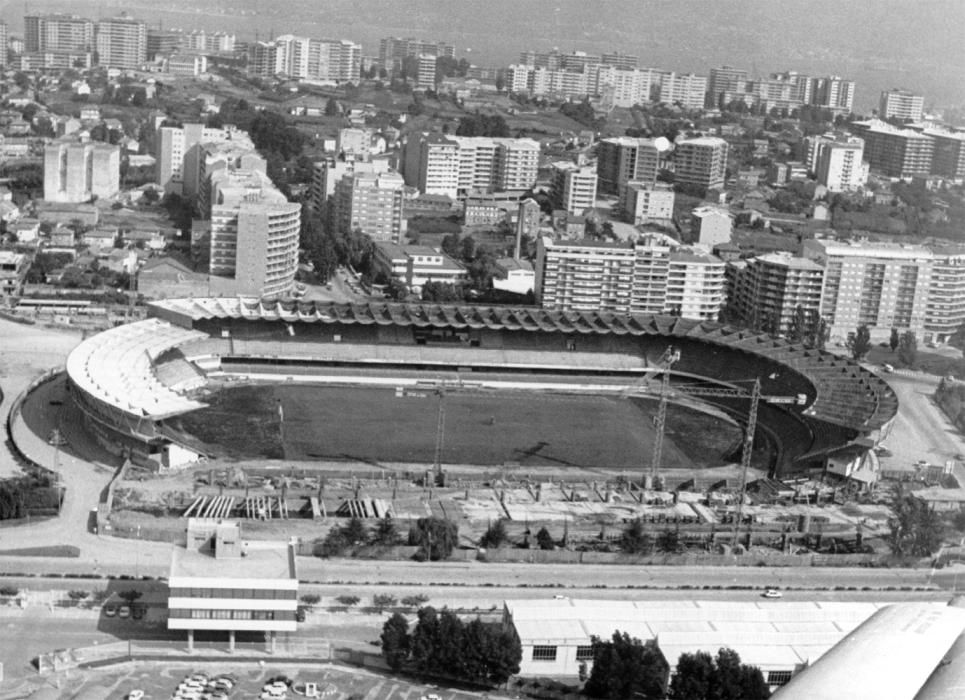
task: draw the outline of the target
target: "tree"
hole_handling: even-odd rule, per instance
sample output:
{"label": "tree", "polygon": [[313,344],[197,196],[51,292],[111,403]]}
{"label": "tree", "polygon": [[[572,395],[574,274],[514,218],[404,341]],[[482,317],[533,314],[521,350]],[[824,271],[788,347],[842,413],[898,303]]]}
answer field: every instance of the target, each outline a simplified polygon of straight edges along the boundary
{"label": "tree", "polygon": [[663,553],[674,554],[680,552],[682,547],[678,531],[674,529],[665,529],[658,535],[656,545],[658,550]]}
{"label": "tree", "polygon": [[418,620],[412,635],[410,645],[412,661],[417,670],[425,672],[433,671],[437,648],[440,644],[439,633],[439,617],[435,608],[430,606],[418,610]]}
{"label": "tree", "polygon": [[896,350],[900,344],[900,336],[897,328],[892,327],[889,341],[889,345],[892,352]]}
{"label": "tree", "polygon": [[536,533],[536,542],[540,549],[545,550],[553,550],[556,546],[555,542],[546,527],[544,526]]}
{"label": "tree", "polygon": [[907,331],[900,336],[898,351],[898,356],[900,361],[908,367],[913,367],[917,359],[917,339],[915,333],[911,331]]}
{"label": "tree", "polygon": [[716,658],[705,652],[687,653],[680,655],[668,694],[669,700],[765,700],[770,697],[770,691],[760,670],[756,667],[743,664],[738,654],[729,648],[720,648]]}
{"label": "tree", "polygon": [[339,112],[339,106],[337,102],[334,97],[329,97],[327,101],[325,106],[324,111],[325,116],[336,116]]}
{"label": "tree", "polygon": [[409,535],[410,544],[419,546],[421,556],[432,561],[448,558],[458,542],[458,525],[450,520],[434,517],[419,518]]}
{"label": "tree", "polygon": [[480,541],[479,546],[485,548],[497,548],[506,542],[508,536],[506,530],[504,519],[499,519],[490,524]]}
{"label": "tree", "polygon": [[807,337],[809,322],[808,315],[805,309],[800,305],[796,307],[786,333],[786,340],[791,343],[803,343]]}
{"label": "tree", "polygon": [[625,553],[634,554],[648,554],[652,553],[654,546],[653,537],[645,530],[642,519],[638,517],[633,520],[628,524],[623,533],[621,539],[621,547]]}
{"label": "tree", "polygon": [[367,530],[362,520],[358,516],[353,516],[342,527],[342,534],[345,540],[349,545],[364,544],[367,542]]}
{"label": "tree", "polygon": [[653,639],[645,643],[624,633],[615,630],[611,641],[603,641],[596,637],[592,637],[593,666],[583,692],[592,697],[617,699],[638,698],[657,700],[665,696],[669,674],[669,665]]}
{"label": "tree", "polygon": [[889,521],[890,531],[888,541],[893,554],[900,556],[908,556],[923,557],[932,555],[941,545],[943,527],[941,519],[924,501],[910,494],[897,498],[893,506],[894,517]]}
{"label": "tree", "polygon": [[411,641],[408,630],[408,622],[402,614],[394,613],[385,623],[381,634],[382,654],[390,668],[397,671],[401,669],[408,658],[410,653]]}
{"label": "tree", "polygon": [[400,537],[394,522],[390,516],[386,514],[379,522],[372,536],[372,544],[383,546],[393,546],[399,543]]}
{"label": "tree", "polygon": [[848,338],[847,345],[853,359],[857,361],[863,358],[870,351],[871,347],[870,332],[867,325],[862,324],[857,328],[855,333]]}

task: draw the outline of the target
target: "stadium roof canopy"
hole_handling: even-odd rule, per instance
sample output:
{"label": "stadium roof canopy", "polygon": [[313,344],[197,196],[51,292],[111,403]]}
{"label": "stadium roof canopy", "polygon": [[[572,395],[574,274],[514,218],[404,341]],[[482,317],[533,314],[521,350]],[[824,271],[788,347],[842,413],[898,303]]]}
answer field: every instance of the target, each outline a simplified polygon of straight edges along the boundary
{"label": "stadium roof canopy", "polygon": [[178,327],[157,319],[148,319],[106,330],[83,341],[68,356],[66,366],[69,377],[74,384],[89,395],[132,416],[159,419],[199,408],[204,404],[185,398],[160,382],[153,372],[153,361],[167,350],[191,341],[207,337],[204,333]]}
{"label": "stadium roof canopy", "polygon": [[683,339],[750,354],[769,362],[784,366],[804,376],[814,387],[815,398],[803,414],[837,425],[864,432],[880,429],[895,417],[898,407],[897,397],[887,383],[852,360],[769,336],[720,324],[663,315],[637,314],[628,315],[594,311],[563,311],[524,307],[386,303],[382,302],[347,303],[266,300],[239,298],[186,298],[153,302],[154,314],[187,325],[195,321],[223,319],[309,323],[467,329],[647,337],[660,336],[668,340]]}

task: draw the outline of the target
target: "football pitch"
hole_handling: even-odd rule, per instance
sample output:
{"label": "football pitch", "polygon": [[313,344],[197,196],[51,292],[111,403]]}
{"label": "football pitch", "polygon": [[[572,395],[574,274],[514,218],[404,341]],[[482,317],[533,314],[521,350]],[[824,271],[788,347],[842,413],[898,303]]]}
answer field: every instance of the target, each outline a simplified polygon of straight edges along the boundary
{"label": "football pitch", "polygon": [[[241,459],[340,460],[364,462],[434,463],[442,411],[442,464],[546,466],[619,469],[637,468],[650,462],[654,433],[655,401],[580,394],[555,394],[532,391],[448,391],[443,399],[430,390],[406,392],[402,397],[392,388],[352,387],[323,387],[292,384],[239,386],[222,389],[210,401],[210,407],[179,417],[179,427],[199,439],[222,456]],[[669,408],[662,466],[673,468],[718,466],[726,461],[740,437],[738,428],[722,419],[673,404]]]}

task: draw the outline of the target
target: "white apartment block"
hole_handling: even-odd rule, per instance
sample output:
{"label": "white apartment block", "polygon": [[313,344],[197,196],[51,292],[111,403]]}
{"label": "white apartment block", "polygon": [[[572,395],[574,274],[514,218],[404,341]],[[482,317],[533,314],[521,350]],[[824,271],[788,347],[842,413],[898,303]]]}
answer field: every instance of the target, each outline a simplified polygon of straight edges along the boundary
{"label": "white apartment block", "polygon": [[249,74],[264,78],[272,78],[280,75],[295,79],[323,82],[358,82],[360,78],[361,60],[361,46],[351,41],[307,38],[287,34],[268,42],[257,42],[251,45],[249,52]]}
{"label": "white apartment block", "polygon": [[563,310],[599,310],[620,313],[671,313],[689,318],[716,320],[724,298],[724,263],[718,258],[680,247],[676,241],[661,234],[646,234],[635,242],[571,241],[555,241],[548,237],[540,237],[537,250],[535,296],[542,307]]}
{"label": "white apartment block", "polygon": [[417,57],[417,68],[416,87],[428,90],[434,90],[436,86],[436,68],[437,56],[429,54],[422,54]]}
{"label": "white apartment block", "polygon": [[921,338],[925,329],[927,296],[931,285],[933,252],[924,246],[875,243],[852,241],[845,242],[816,239],[804,241],[802,254],[825,268],[821,302],[821,315],[827,320],[832,339],[845,339],[861,325],[867,325],[874,341],[887,340],[893,327],[902,332],[910,330]]}
{"label": "white apartment block", "polygon": [[48,143],[44,149],[44,199],[50,202],[81,203],[90,201],[92,197],[108,198],[117,194],[120,189],[120,147],[100,142],[83,141],[68,137]]}
{"label": "white apartment block", "polygon": [[717,321],[725,299],[725,263],[715,256],[693,250],[680,249],[671,251],[667,278],[664,312],[685,318],[713,321]]}
{"label": "white apartment block", "polygon": [[655,71],[654,80],[657,86],[654,101],[670,105],[677,104],[686,109],[703,109],[707,88],[707,77],[690,74],[679,74],[675,72]]}
{"label": "white apartment block", "polygon": [[721,188],[725,183],[728,149],[727,141],[717,137],[699,137],[685,140],[678,143],[675,150],[675,179],[677,183],[694,185],[704,189]]}
{"label": "white apartment block", "polygon": [[238,292],[266,296],[288,294],[293,287],[297,269],[301,208],[299,204],[289,202],[261,170],[220,168],[210,175],[210,231],[209,270],[211,274],[235,279]]}
{"label": "white apartment block", "polygon": [[946,129],[928,128],[922,132],[927,136],[931,137],[934,143],[934,147],[931,170],[932,174],[938,175],[962,182],[965,178],[965,133],[958,131],[950,131]]}
{"label": "white apartment block", "polygon": [[666,185],[643,182],[630,181],[623,189],[620,200],[620,208],[623,212],[626,220],[634,225],[639,225],[654,222],[667,222],[672,221],[675,197],[672,187]]}
{"label": "white apartment block", "polygon": [[930,281],[926,303],[925,318],[924,341],[942,343],[946,342],[965,322],[965,247],[937,247],[932,249],[933,257]]}
{"label": "white apartment block", "polygon": [[96,26],[95,37],[99,64],[109,68],[132,69],[140,67],[147,59],[146,25],[144,21],[126,17],[116,17],[116,18],[100,20]]}
{"label": "white apartment block", "polygon": [[232,53],[235,49],[236,39],[235,35],[222,32],[206,32],[203,30],[195,30],[184,36],[184,48],[193,51],[212,53]]}
{"label": "white apartment block", "polygon": [[834,193],[856,191],[866,185],[868,174],[868,165],[863,161],[864,141],[856,136],[833,140],[823,139],[816,143],[815,172],[818,183],[827,187],[828,191]]}
{"label": "white apartment block", "polygon": [[338,231],[349,232],[358,229],[376,241],[400,242],[405,236],[407,222],[404,216],[404,182],[401,175],[393,171],[377,173],[354,171],[346,174],[336,183],[334,197],[334,221]]}
{"label": "white apartment block", "polygon": [[0,20],[0,66],[4,66],[8,65],[9,37],[8,25],[4,21]]}
{"label": "white apartment block", "polygon": [[905,90],[895,89],[880,93],[878,117],[883,120],[893,118],[917,122],[921,120],[924,106],[924,97]]}
{"label": "white apartment block", "polygon": [[550,195],[554,208],[564,210],[573,215],[582,215],[584,211],[595,206],[597,190],[597,176],[595,168],[591,166],[579,166],[570,162],[557,162],[552,164],[552,178]]}
{"label": "white apartment block", "polygon": [[425,194],[442,194],[453,198],[473,192],[486,192],[528,189],[536,182],[539,163],[539,143],[530,139],[442,136],[434,134],[411,135],[405,146],[403,161],[403,173],[406,183]]}
{"label": "white apartment block", "polygon": [[654,72],[650,69],[625,69],[610,65],[600,65],[597,71],[596,78],[596,92],[602,99],[605,104],[614,107],[630,108],[635,105],[650,102],[654,83]]}

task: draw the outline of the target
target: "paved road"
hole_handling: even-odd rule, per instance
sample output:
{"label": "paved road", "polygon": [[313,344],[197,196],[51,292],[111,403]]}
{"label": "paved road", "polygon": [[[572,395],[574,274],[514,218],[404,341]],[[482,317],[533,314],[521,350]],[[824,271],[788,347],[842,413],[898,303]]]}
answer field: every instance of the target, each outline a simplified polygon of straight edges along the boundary
{"label": "paved road", "polygon": [[[916,462],[923,459],[941,466],[945,461],[965,452],[965,440],[950,422],[934,401],[933,396],[940,379],[932,375],[916,373],[887,375],[886,379],[897,394],[900,404],[900,409],[891,434],[882,444],[894,455],[881,460],[884,467],[908,469]],[[957,474],[961,483],[965,486],[965,470]]]}

